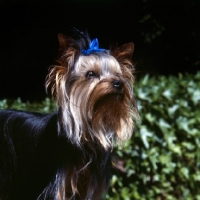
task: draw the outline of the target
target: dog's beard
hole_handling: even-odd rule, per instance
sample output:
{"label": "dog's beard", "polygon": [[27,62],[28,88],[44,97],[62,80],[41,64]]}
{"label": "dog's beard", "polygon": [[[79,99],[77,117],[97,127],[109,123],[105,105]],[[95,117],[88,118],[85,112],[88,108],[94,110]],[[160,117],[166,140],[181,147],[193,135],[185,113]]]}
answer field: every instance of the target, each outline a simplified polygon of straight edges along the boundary
{"label": "dog's beard", "polygon": [[132,109],[133,106],[130,92],[124,82],[124,87],[122,91],[119,91],[113,88],[112,84],[112,80],[104,80],[101,84],[97,85],[90,97],[89,108],[88,110],[90,114],[91,118],[91,126],[98,134],[99,141],[105,149],[113,146],[113,142],[116,138],[119,142],[128,139],[131,135],[133,130]]}
{"label": "dog's beard", "polygon": [[129,87],[124,81],[124,88],[120,91],[114,89],[112,83],[112,78],[111,78],[100,81],[95,79],[91,80],[79,79],[74,83],[71,89],[69,96],[69,100],[66,107],[62,108],[62,123],[63,127],[66,131],[68,138],[74,143],[80,147],[86,143],[94,142],[101,145],[105,149],[111,148],[115,139],[118,141],[123,141],[129,138],[132,134],[134,125],[133,118],[133,112],[134,102],[132,96],[132,87]]}

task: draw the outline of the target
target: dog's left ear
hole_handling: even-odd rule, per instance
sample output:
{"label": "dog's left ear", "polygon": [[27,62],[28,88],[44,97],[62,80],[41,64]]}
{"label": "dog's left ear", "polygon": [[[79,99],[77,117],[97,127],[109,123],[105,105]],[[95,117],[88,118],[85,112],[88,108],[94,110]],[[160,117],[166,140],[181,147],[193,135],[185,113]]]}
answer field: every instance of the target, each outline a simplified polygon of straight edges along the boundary
{"label": "dog's left ear", "polygon": [[111,49],[111,55],[113,55],[118,61],[119,62],[123,62],[123,60],[127,60],[131,61],[134,50],[134,43],[129,43],[125,44],[119,47],[117,47],[113,49]]}
{"label": "dog's left ear", "polygon": [[123,45],[119,47],[117,47],[112,49],[111,47],[110,52],[113,57],[114,56],[119,63],[121,67],[122,72],[124,77],[126,77],[133,81],[133,77],[134,67],[131,61],[134,49],[134,43],[128,43]]}

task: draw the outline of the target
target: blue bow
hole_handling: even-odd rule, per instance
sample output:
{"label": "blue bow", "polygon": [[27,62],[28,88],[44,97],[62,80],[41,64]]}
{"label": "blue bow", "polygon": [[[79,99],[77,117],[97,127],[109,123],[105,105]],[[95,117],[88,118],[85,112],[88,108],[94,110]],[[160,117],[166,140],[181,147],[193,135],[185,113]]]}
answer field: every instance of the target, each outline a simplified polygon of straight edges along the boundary
{"label": "blue bow", "polygon": [[81,51],[84,55],[88,55],[92,53],[93,52],[102,52],[106,50],[104,49],[99,49],[99,45],[98,40],[96,37],[90,44],[89,49],[85,50],[81,50]]}

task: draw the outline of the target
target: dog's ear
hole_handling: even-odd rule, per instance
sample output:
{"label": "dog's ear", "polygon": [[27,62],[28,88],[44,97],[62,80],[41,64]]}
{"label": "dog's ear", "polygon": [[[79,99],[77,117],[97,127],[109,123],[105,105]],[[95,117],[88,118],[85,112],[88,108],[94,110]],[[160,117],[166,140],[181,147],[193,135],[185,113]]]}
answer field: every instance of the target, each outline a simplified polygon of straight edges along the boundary
{"label": "dog's ear", "polygon": [[70,44],[72,39],[71,38],[60,33],[58,34],[59,48],[59,53],[61,54],[67,49],[69,42]]}
{"label": "dog's ear", "polygon": [[65,94],[64,94],[66,90],[65,87],[65,82],[71,77],[69,76],[68,78],[69,73],[74,69],[74,64],[78,55],[80,55],[80,48],[76,42],[71,37],[63,35],[64,34],[58,34],[59,48],[59,57],[57,61],[59,64],[59,66],[56,65],[51,67],[48,74],[46,78],[46,92],[50,87],[51,89],[52,94],[57,101],[57,102],[60,106],[62,104],[62,100],[65,99]]}
{"label": "dog's ear", "polygon": [[134,43],[128,43],[119,47],[115,47],[110,49],[111,55],[114,56],[119,63],[121,67],[122,72],[124,76],[125,77],[126,77],[133,80],[133,77],[134,67],[131,61],[134,50]]}
{"label": "dog's ear", "polygon": [[118,61],[119,62],[123,62],[123,60],[127,60],[131,61],[134,50],[134,43],[128,43],[123,45],[119,47],[117,47],[111,48],[111,55],[113,55]]}
{"label": "dog's ear", "polygon": [[68,36],[62,35],[64,34],[59,33],[58,35],[59,47],[59,63],[63,66],[68,66],[69,62],[74,63],[74,62],[76,58],[80,53],[80,49],[79,45],[75,42],[75,40]]}

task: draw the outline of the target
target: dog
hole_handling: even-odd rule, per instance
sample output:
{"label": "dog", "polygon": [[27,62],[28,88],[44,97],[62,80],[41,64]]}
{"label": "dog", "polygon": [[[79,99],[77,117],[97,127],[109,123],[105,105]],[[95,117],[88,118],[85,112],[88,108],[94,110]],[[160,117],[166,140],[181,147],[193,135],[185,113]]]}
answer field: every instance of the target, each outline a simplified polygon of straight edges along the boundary
{"label": "dog", "polygon": [[50,67],[49,72],[46,78],[46,89],[50,91],[57,104],[57,111],[50,114],[31,113],[26,111],[6,110],[0,110],[0,200],[63,200],[67,199],[84,200],[100,200],[107,190],[109,184],[111,163],[111,152],[115,144],[121,144],[125,141],[130,138],[135,129],[135,121],[138,117],[136,101],[133,93],[134,73],[134,67],[131,61],[134,48],[134,43],[128,43],[121,46],[115,45],[108,50],[99,48],[98,39],[91,41],[88,33],[80,32],[78,40],[76,40],[69,36],[58,34],[59,46],[59,54],[58,65]]}

